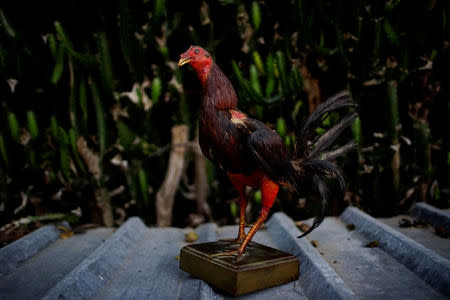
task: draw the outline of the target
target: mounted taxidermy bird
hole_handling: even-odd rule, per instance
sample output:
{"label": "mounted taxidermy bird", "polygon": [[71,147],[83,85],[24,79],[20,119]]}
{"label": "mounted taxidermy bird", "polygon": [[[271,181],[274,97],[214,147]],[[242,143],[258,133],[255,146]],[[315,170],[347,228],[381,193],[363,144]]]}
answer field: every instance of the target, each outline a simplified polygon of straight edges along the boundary
{"label": "mounted taxidermy bird", "polygon": [[[321,214],[315,218],[311,227],[299,237],[304,237],[324,221],[326,204],[330,195],[327,178],[331,176],[337,177],[339,184],[339,197],[343,196],[345,184],[341,170],[331,161],[356,146],[353,142],[334,150],[329,150],[340,133],[351,124],[356,117],[357,113],[350,113],[337,124],[319,137],[312,148],[309,142],[314,135],[317,127],[322,124],[323,118],[332,111],[354,106],[347,91],[340,92],[322,103],[307,119],[302,126],[296,140],[295,150],[292,156],[289,155],[283,140],[279,134],[261,122],[251,118],[237,108],[238,100],[235,90],[228,79],[214,62],[210,54],[199,46],[191,46],[186,52],[180,55],[178,66],[188,64],[194,69],[203,88],[199,121],[199,141],[203,154],[216,166],[228,174],[228,176],[239,194],[240,204],[239,234],[232,240],[239,244],[239,248],[219,255],[232,255],[241,256],[250,241],[266,219],[281,186],[295,193],[300,193],[306,184],[313,184],[313,190],[318,192],[322,201]],[[245,194],[245,186],[261,189],[262,199],[262,207],[258,217],[249,231],[245,234],[245,212],[248,200]]]}

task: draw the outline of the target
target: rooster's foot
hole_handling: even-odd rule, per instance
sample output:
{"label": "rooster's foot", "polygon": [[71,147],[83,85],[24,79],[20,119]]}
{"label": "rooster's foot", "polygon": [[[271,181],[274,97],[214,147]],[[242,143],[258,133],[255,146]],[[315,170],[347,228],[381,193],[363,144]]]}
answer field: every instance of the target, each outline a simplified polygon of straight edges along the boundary
{"label": "rooster's foot", "polygon": [[243,257],[242,253],[239,248],[235,250],[233,250],[221,252],[214,254],[212,254],[208,257],[212,258],[231,257],[233,257],[235,261],[240,261]]}
{"label": "rooster's foot", "polygon": [[246,235],[235,238],[225,238],[217,240],[220,242],[225,242],[238,243],[238,244],[242,243],[245,237],[245,236]]}

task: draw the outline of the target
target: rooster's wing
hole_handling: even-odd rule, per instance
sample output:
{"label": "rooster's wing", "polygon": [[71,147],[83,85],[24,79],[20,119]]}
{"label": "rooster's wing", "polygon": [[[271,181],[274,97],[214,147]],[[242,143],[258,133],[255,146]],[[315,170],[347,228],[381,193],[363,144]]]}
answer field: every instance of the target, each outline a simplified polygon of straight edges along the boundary
{"label": "rooster's wing", "polygon": [[275,131],[269,128],[259,121],[249,119],[246,125],[252,129],[251,134],[249,134],[247,142],[254,159],[259,167],[273,180],[292,190],[296,190],[296,184],[292,177],[293,175],[293,166],[284,142],[280,135]]}

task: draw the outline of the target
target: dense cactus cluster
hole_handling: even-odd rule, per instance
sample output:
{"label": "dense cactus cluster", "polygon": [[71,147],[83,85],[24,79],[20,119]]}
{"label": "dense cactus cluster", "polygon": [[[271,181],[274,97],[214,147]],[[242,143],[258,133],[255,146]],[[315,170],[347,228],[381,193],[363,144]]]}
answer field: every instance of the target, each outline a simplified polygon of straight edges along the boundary
{"label": "dense cactus cluster", "polygon": [[[137,214],[155,224],[155,196],[166,172],[172,127],[180,123],[189,126],[190,140],[195,141],[200,85],[176,67],[177,56],[193,44],[202,45],[208,50],[235,85],[243,109],[276,129],[293,151],[296,132],[304,118],[325,98],[343,89],[348,89],[357,103],[360,117],[345,138],[353,135],[359,149],[342,162],[348,185],[347,202],[360,206],[377,215],[389,215],[406,209],[415,201],[428,201],[439,206],[448,206],[450,153],[448,145],[450,36],[449,18],[450,6],[444,1],[297,1],[196,1],[182,2],[166,0],[145,1],[118,1],[109,2],[67,1],[63,4],[45,3],[35,9],[0,8],[0,225],[28,215],[39,216],[43,219],[68,218],[74,222],[92,222],[113,225],[128,216]],[[207,164],[210,203],[214,219],[230,223],[237,214],[236,202],[228,181]],[[184,226],[193,220],[188,215],[196,213],[192,200],[193,163],[187,163],[176,202],[174,225]],[[282,192],[280,206],[296,217],[311,216],[314,205],[305,210],[293,196]],[[338,118],[330,113],[323,121],[323,131]],[[330,213],[339,213],[344,204],[335,202]],[[256,192],[253,197],[257,200],[262,196]]]}

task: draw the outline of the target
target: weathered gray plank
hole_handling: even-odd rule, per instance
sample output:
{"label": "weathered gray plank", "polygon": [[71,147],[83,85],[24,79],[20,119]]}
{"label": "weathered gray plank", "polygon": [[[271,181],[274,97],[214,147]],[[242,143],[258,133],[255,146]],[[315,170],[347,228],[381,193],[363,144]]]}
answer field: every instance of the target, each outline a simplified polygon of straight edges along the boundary
{"label": "weathered gray plank", "polygon": [[146,233],[141,242],[131,257],[124,262],[111,279],[96,295],[96,299],[180,299],[181,286],[188,275],[178,269],[179,261],[175,258],[179,254],[179,250],[184,244],[184,234],[182,230],[173,228],[150,228]]}
{"label": "weathered gray plank", "polygon": [[19,266],[21,263],[35,255],[44,248],[59,237],[59,232],[52,224],[41,228],[22,238],[0,249],[0,277],[10,272]]}
{"label": "weathered gray plank", "polygon": [[[328,299],[381,298],[404,298],[437,299],[442,296],[430,287],[439,288],[449,275],[447,265],[448,261],[387,226],[354,208],[348,208],[341,217],[347,223],[355,223],[357,230],[350,233],[339,219],[329,218],[307,238],[297,239],[300,232],[291,219],[282,213],[276,213],[254,237],[254,241],[297,255],[301,259],[300,276],[298,281],[240,296],[239,299],[300,299],[313,298]],[[162,228],[148,228],[137,218],[131,218],[103,243],[93,239],[90,247],[85,248],[87,257],[83,261],[80,255],[83,249],[80,235],[67,240],[58,240],[33,257],[24,262],[9,275],[0,278],[0,298],[38,298],[42,295],[47,299],[65,298],[76,299],[119,299],[230,299],[202,281],[180,270],[177,257],[181,248],[186,244],[184,235],[192,229]],[[204,224],[195,229],[199,236],[198,243],[237,236],[237,226],[218,227],[214,224]],[[380,241],[380,248],[365,248],[365,243],[375,239]],[[440,276],[441,283],[432,285],[424,276]],[[314,248],[310,242],[311,238],[319,241],[319,248]],[[26,274],[30,273],[42,271],[28,281]],[[416,261],[421,255],[422,265],[417,266]],[[429,270],[437,265],[441,270]],[[424,263],[430,264],[424,272]],[[398,252],[405,256],[398,259]]]}
{"label": "weathered gray plank", "polygon": [[[95,296],[99,299],[208,299],[228,299],[228,297],[216,291],[209,285],[195,278],[179,269],[179,261],[175,259],[182,247],[186,244],[184,231],[180,229],[168,228],[161,229],[151,228],[146,234],[143,241],[133,255],[116,273],[109,283]],[[247,299],[256,297],[263,298],[301,299],[298,286],[297,289],[294,282],[284,285],[242,296],[240,298]],[[237,226],[228,226],[218,229],[215,225],[205,224],[198,228],[199,242],[212,241],[225,237],[237,235]],[[257,234],[256,241],[275,246],[267,232],[263,230]]]}
{"label": "weathered gray plank", "polygon": [[393,229],[401,233],[422,245],[427,248],[435,252],[446,259],[450,261],[450,239],[440,237],[435,233],[435,229],[432,227],[417,227],[413,226],[409,227],[399,227],[399,221],[405,218],[412,220],[411,216],[405,215],[394,216],[396,217],[386,218],[378,218],[378,220],[389,226]]}
{"label": "weathered gray plank", "polygon": [[291,219],[282,213],[275,213],[267,224],[268,231],[271,236],[277,243],[279,249],[296,255],[300,260],[300,274],[299,285],[303,288],[303,292],[308,298],[321,299],[356,299],[356,295],[327,263],[310,243],[307,239],[300,239],[296,238],[301,234]]}
{"label": "weathered gray plank", "polygon": [[389,254],[428,283],[439,291],[445,295],[450,296],[450,261],[449,261],[402,234],[354,207],[348,207],[340,217],[347,224],[351,223],[355,225],[357,230],[369,240],[379,240],[379,247]]}
{"label": "weathered gray plank", "polygon": [[437,208],[423,202],[418,202],[420,203],[416,203],[411,211],[411,215],[415,218],[419,220],[424,221],[434,226],[442,226],[446,229],[447,233],[450,233],[450,213],[446,211]]}
{"label": "weathered gray plank", "polygon": [[58,299],[62,298],[73,299],[85,299],[90,298],[102,288],[105,284],[114,274],[120,266],[133,252],[137,244],[141,241],[143,236],[147,229],[139,218],[134,217],[129,219],[107,240],[82,262],[51,289],[44,297],[44,299]]}
{"label": "weathered gray plank", "polygon": [[68,239],[58,239],[32,258],[26,261],[11,273],[0,278],[0,298],[21,299],[37,299],[42,297],[58,282],[78,265],[112,234],[113,228],[97,228],[89,231],[83,234],[77,234]]}
{"label": "weathered gray plank", "polygon": [[328,217],[321,226],[320,226],[307,237],[311,240],[314,240],[318,242],[317,250],[321,253],[328,263],[355,293],[360,299],[374,299],[378,298],[391,299],[440,299],[444,297],[438,293],[415,274],[381,249],[377,247],[371,248],[366,247],[369,240],[363,236],[357,231],[349,231],[343,223],[338,219],[334,217]]}

